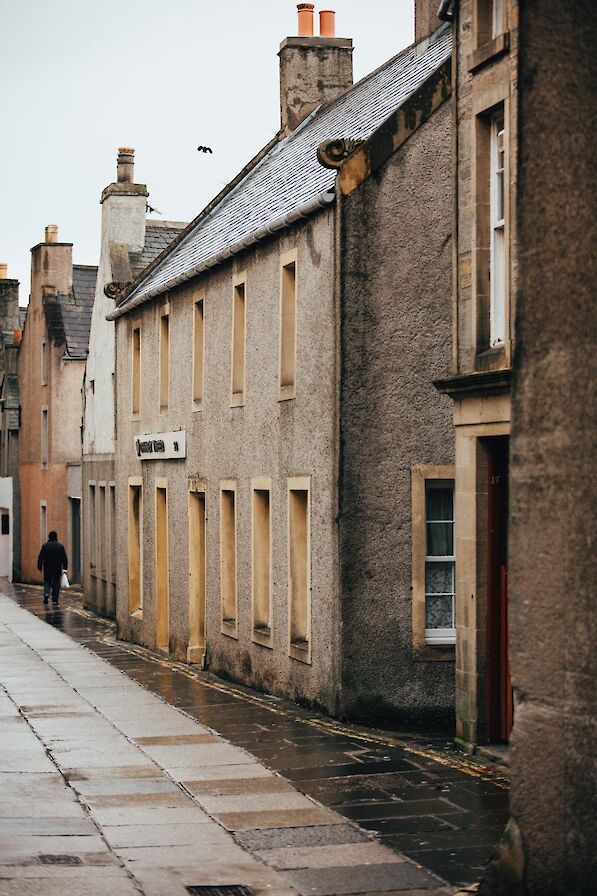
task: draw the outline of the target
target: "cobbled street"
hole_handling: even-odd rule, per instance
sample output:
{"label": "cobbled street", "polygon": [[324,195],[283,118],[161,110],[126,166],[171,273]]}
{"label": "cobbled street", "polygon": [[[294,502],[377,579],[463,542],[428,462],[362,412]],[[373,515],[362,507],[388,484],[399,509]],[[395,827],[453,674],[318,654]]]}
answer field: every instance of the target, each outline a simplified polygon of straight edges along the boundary
{"label": "cobbled street", "polygon": [[422,893],[447,894],[478,881],[508,818],[507,780],[503,768],[480,764],[454,750],[448,737],[422,737],[341,724],[280,699],[259,694],[115,640],[115,626],[84,611],[77,593],[63,594],[59,610],[43,608],[40,588],[2,584],[0,601],[0,773],[2,777],[0,803],[0,894],[63,893],[67,884],[69,894],[189,894],[193,887],[245,885],[254,894]]}

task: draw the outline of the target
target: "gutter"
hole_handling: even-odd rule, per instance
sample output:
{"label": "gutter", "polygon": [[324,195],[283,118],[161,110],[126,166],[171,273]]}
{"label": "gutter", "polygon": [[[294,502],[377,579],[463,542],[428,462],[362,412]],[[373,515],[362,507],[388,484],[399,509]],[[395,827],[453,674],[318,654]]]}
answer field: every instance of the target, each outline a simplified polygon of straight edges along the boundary
{"label": "gutter", "polygon": [[450,13],[450,6],[456,5],[456,0],[441,0],[441,2],[437,14],[438,19],[442,21],[447,21],[451,22],[454,21],[455,13],[453,9]]}
{"label": "gutter", "polygon": [[309,217],[317,211],[330,205],[335,199],[336,195],[334,191],[327,190],[318,194],[292,211],[278,218],[250,233],[220,252],[195,266],[171,278],[167,281],[148,290],[134,294],[122,305],[116,307],[113,311],[106,315],[107,320],[113,321],[139,306],[163,293],[168,291],[221,264],[253,245],[274,234],[289,227],[298,221]]}

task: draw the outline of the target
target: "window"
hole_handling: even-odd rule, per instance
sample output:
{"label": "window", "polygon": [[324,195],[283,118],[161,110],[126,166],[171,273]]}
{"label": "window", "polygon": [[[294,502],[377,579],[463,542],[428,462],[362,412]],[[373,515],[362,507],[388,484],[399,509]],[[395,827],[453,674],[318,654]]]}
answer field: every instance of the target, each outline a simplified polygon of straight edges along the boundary
{"label": "window", "polygon": [[425,566],[425,642],[430,645],[453,644],[455,640],[455,555],[454,532],[454,482],[438,480],[427,480],[425,492],[425,541],[426,545]]}
{"label": "window", "polygon": [[143,576],[142,563],[142,532],[143,510],[142,483],[140,479],[129,479],[128,499],[128,530],[129,546],[128,557],[129,574],[128,578],[129,592],[129,614],[142,615],[143,603],[143,591],[142,580]]}
{"label": "window", "polygon": [[288,568],[289,572],[288,587],[289,627],[289,655],[305,662],[310,662],[310,530],[310,503],[309,480],[301,477],[288,480]]}
{"label": "window", "polygon": [[283,400],[295,397],[296,351],[296,343],[297,329],[296,325],[297,311],[296,288],[296,251],[283,256],[281,268],[280,303],[280,347],[279,370],[279,399]]}
{"label": "window", "polygon": [[447,465],[422,465],[413,467],[411,471],[412,501],[412,628],[413,658],[424,661],[453,661],[455,638],[455,580],[454,467]]}
{"label": "window", "polygon": [[206,604],[206,499],[205,492],[194,483],[189,489],[189,644],[187,652],[187,662],[203,664],[205,652]]}
{"label": "window", "polygon": [[253,640],[271,647],[272,628],[271,611],[272,585],[271,546],[271,486],[268,480],[253,480],[252,487],[252,599],[253,621]]}
{"label": "window", "polygon": [[41,410],[41,466],[46,468],[48,461],[48,444],[49,440],[48,417],[48,408],[44,406]]}
{"label": "window", "polygon": [[503,108],[491,119],[490,152],[490,303],[489,309],[490,325],[490,347],[503,345],[505,340],[505,257],[504,234],[505,225],[504,142],[504,113]]}
{"label": "window", "polygon": [[89,543],[89,549],[88,553],[90,566],[91,575],[96,575],[97,555],[96,511],[96,484],[90,482],[88,486],[89,498],[88,521]]}
{"label": "window", "polygon": [[195,403],[201,403],[203,396],[204,354],[204,301],[202,299],[195,302],[194,309],[194,331],[193,354],[193,398]]}
{"label": "window", "polygon": [[1,535],[10,535],[10,520],[8,512],[2,512],[1,517]]}
{"label": "window", "polygon": [[222,633],[236,637],[237,612],[237,569],[236,546],[236,487],[234,483],[228,482],[221,484],[220,503],[220,550]]}
{"label": "window", "polygon": [[141,331],[140,327],[135,327],[132,333],[132,414],[137,417],[140,413],[141,375]]}
{"label": "window", "polygon": [[232,336],[231,407],[242,406],[244,402],[245,380],[245,353],[246,331],[246,282],[244,274],[234,286],[233,292]]}
{"label": "window", "polygon": [[47,345],[45,340],[42,340],[41,347],[41,385],[43,386],[47,385]]}
{"label": "window", "polygon": [[159,390],[160,410],[167,409],[169,401],[169,383],[170,361],[170,342],[169,319],[169,313],[166,309],[160,315],[159,340]]}
{"label": "window", "polygon": [[502,34],[506,29],[506,25],[504,4],[504,0],[477,0],[476,7],[476,41],[477,47],[482,47]]}

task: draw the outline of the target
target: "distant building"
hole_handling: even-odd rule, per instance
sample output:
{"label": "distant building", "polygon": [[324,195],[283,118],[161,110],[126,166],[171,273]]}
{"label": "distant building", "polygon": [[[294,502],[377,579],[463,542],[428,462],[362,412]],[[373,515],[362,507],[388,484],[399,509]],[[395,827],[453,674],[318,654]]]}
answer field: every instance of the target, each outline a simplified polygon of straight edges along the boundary
{"label": "distant building", "polygon": [[84,543],[84,591],[86,605],[104,615],[115,616],[116,549],[114,451],[115,427],[115,361],[114,324],[105,318],[114,308],[114,297],[160,254],[186,224],[146,219],[148,190],[145,185],[133,183],[134,149],[122,148],[118,151],[117,181],[104,188],[101,198],[102,214],[101,241],[98,275],[96,283],[84,385],[83,432],[82,447]]}
{"label": "distant building", "polygon": [[18,580],[20,576],[20,496],[18,471],[19,453],[20,406],[17,364],[18,351],[21,335],[21,315],[18,303],[19,295],[19,281],[7,277],[7,266],[3,264],[0,268],[0,576]]}
{"label": "distant building", "polygon": [[21,425],[19,471],[21,495],[21,573],[23,581],[38,582],[37,558],[41,542],[46,540],[48,531],[54,528],[65,543],[69,557],[69,576],[73,582],[81,582],[81,391],[88,344],[97,267],[72,264],[72,244],[58,242],[58,228],[53,225],[46,227],[44,241],[32,249],[31,295],[18,359],[18,373],[21,401]]}
{"label": "distant building", "polygon": [[449,401],[436,393],[431,380],[448,372],[450,359],[451,185],[450,28],[422,31],[417,42],[353,87],[350,41],[332,36],[325,15],[322,36],[313,36],[306,5],[307,28],[280,45],[281,132],[174,242],[166,254],[131,286],[109,317],[116,321],[117,366],[116,529],[128,538],[128,550],[117,555],[117,617],[120,636],[254,686],[355,716],[432,720],[452,718],[454,665],[453,434]]}

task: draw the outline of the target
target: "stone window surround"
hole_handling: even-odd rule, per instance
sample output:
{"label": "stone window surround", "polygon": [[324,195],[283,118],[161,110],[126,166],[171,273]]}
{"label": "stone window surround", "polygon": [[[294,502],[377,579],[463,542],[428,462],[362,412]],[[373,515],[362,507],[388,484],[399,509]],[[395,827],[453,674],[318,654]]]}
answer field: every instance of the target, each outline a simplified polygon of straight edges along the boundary
{"label": "stone window surround", "polygon": [[[295,398],[296,392],[296,370],[298,325],[298,252],[296,248],[282,254],[280,258],[280,294],[279,329],[278,400],[282,401]],[[293,325],[294,329],[293,354],[290,365],[293,372],[291,383],[283,383],[283,371],[287,364],[288,359],[284,356],[286,341],[283,337],[284,331],[284,305],[287,298],[285,290],[285,269],[294,266],[294,318]]]}
{"label": "stone window surround", "polygon": [[[245,405],[246,377],[246,344],[247,322],[247,271],[241,271],[232,278],[231,348],[230,391],[230,407],[240,407]],[[241,301],[243,310],[242,333],[240,337],[237,329],[237,316],[239,312]],[[242,384],[242,389],[238,388],[239,380]],[[242,365],[241,362],[241,345],[242,343]]]}
{"label": "stone window surround", "polygon": [[[273,604],[273,565],[272,544],[273,540],[272,521],[272,480],[267,477],[256,477],[251,480],[251,598],[252,642],[271,649],[273,649],[273,620],[272,616]],[[269,576],[267,625],[256,625],[256,583],[255,576],[257,567],[256,558],[257,552],[260,548],[259,541],[259,533],[257,527],[255,511],[256,507],[255,492],[265,492],[269,493],[268,541],[267,548],[267,560]]]}
{"label": "stone window surround", "polygon": [[[312,650],[311,639],[311,525],[310,521],[311,513],[311,477],[307,476],[289,477],[287,483],[287,553],[288,575],[288,655],[301,662],[311,665],[311,654]],[[291,495],[293,491],[307,492],[306,545],[306,635],[305,644],[299,644],[292,641],[292,585],[291,581],[292,553]]]}
{"label": "stone window surround", "polygon": [[[192,362],[192,391],[193,411],[201,410],[203,401],[204,381],[205,343],[205,292],[202,288],[195,295],[193,299],[193,339]],[[197,331],[199,320],[201,321],[200,351],[198,343],[198,335]],[[199,312],[199,306],[201,306],[201,312]]]}
{"label": "stone window surround", "polygon": [[455,465],[416,465],[411,468],[412,534],[412,647],[413,659],[417,661],[455,661],[455,645],[428,645],[425,639],[425,568],[426,546],[426,480],[445,480],[455,482]]}
{"label": "stone window surround", "polygon": [[[473,100],[472,131],[472,141],[474,216],[471,238],[472,262],[473,310],[475,342],[475,369],[483,371],[509,367],[511,362],[510,311],[510,174],[509,120],[510,110],[509,83],[505,82],[491,90],[485,91]],[[505,286],[505,327],[506,337],[503,345],[491,348],[489,342],[489,238],[490,231],[489,210],[490,127],[492,118],[501,105],[503,107],[505,134],[504,146],[505,188],[504,200],[505,206],[504,246]]]}
{"label": "stone window surround", "polygon": [[[219,488],[220,524],[220,605],[221,633],[231,638],[238,639],[238,547],[237,528],[238,524],[237,513],[237,483],[235,479],[220,480]],[[229,539],[233,537],[233,551],[234,573],[232,582],[227,584],[233,588],[234,616],[225,617],[225,591],[224,574],[225,552],[225,539]],[[233,529],[231,534],[224,533],[224,516],[223,509],[225,492],[232,492],[234,496],[232,523]]]}
{"label": "stone window surround", "polygon": [[[189,542],[189,593],[188,597],[189,623],[189,642],[187,650],[187,662],[204,666],[207,635],[206,631],[207,613],[207,551],[206,547],[207,525],[207,487],[205,479],[198,477],[189,477],[188,482]],[[197,553],[193,542],[198,534],[202,535],[202,559],[199,552],[199,558],[202,563],[201,578],[199,579],[200,587],[196,589],[197,581],[194,577],[193,572],[197,562]],[[194,515],[193,502],[199,497],[203,497],[203,506],[198,519]],[[197,596],[203,605],[200,609],[199,617],[202,625],[197,626],[192,616],[197,610],[196,602]],[[202,533],[197,533],[197,525],[203,527]]]}
{"label": "stone window surround", "polygon": [[[127,563],[128,605],[130,617],[143,620],[143,582],[144,578],[143,571],[143,540],[144,520],[143,481],[142,477],[129,477],[127,484],[128,516],[128,549]],[[138,559],[133,557],[131,536],[133,517],[133,489],[138,489],[139,499],[139,508],[137,524],[139,537],[138,542]],[[138,588],[138,598],[135,602],[134,610],[131,595],[131,583],[133,563],[137,566]]]}

